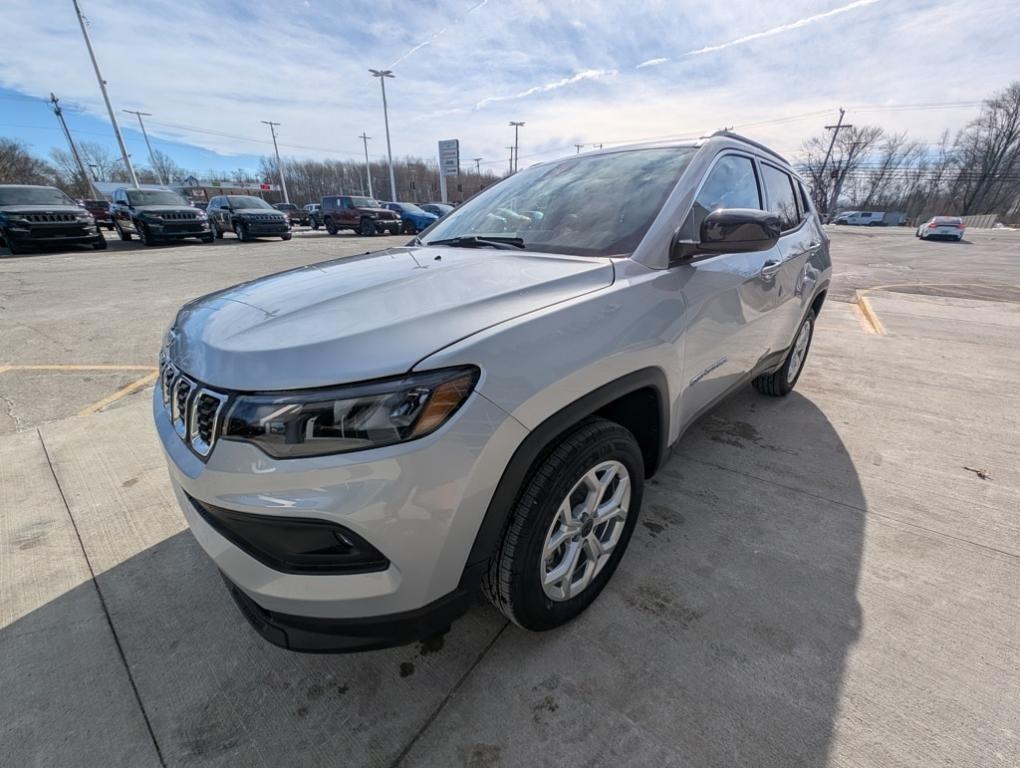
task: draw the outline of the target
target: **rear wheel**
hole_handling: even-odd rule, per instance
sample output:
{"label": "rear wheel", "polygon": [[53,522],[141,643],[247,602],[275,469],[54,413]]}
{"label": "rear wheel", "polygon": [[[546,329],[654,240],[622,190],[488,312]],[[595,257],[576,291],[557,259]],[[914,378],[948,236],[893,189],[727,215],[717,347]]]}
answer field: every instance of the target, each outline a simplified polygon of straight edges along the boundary
{"label": "rear wheel", "polygon": [[533,468],[512,511],[501,542],[491,559],[482,584],[492,603],[516,624],[531,630],[549,630],[574,618],[593,602],[609,580],[624,553],[637,520],[643,493],[644,468],[641,450],[631,432],[614,422],[595,418],[581,424],[568,434]]}
{"label": "rear wheel", "polygon": [[335,235],[338,233],[338,229],[335,223],[332,218],[326,218],[324,221],[325,228],[330,235]]}
{"label": "rear wheel", "polygon": [[320,223],[316,220],[312,220],[311,224],[311,228],[316,231],[320,228]]}
{"label": "rear wheel", "polygon": [[812,338],[815,318],[814,311],[809,310],[797,332],[794,342],[783,364],[777,371],[767,374],[760,375],[753,380],[752,385],[762,394],[779,397],[788,395],[793,389],[803,369],[809,351]]}
{"label": "rear wheel", "polygon": [[402,226],[402,230],[404,234],[416,234],[416,226],[410,221],[405,221]]}
{"label": "rear wheel", "polygon": [[363,236],[374,236],[376,233],[376,223],[372,219],[364,218],[360,220],[359,233]]}

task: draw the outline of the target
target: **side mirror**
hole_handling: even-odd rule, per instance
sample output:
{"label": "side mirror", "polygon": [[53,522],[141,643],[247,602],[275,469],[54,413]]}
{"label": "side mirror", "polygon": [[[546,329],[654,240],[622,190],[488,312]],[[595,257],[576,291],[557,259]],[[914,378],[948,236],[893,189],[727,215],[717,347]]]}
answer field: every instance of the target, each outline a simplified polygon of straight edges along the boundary
{"label": "side mirror", "polygon": [[730,253],[765,251],[776,245],[781,234],[781,222],[776,214],[754,209],[718,209],[709,213],[702,222],[700,229],[700,242],[694,243],[676,238],[671,249],[671,260],[676,261],[690,260],[702,256]]}

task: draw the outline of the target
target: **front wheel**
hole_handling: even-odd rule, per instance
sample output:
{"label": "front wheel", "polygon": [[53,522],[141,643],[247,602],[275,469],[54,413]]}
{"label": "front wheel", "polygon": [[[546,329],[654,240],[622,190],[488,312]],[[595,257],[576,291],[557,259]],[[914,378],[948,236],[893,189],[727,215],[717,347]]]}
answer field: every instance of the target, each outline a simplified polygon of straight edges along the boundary
{"label": "front wheel", "polygon": [[641,450],[632,433],[614,422],[597,418],[585,421],[568,434],[533,469],[509,517],[502,540],[491,559],[482,584],[491,602],[508,618],[523,628],[540,631],[554,628],[575,618],[597,598],[621,560],[634,528],[642,502],[644,467]]}
{"label": "front wheel", "polygon": [[338,229],[335,223],[331,218],[327,218],[324,222],[327,232],[331,235],[335,235],[338,233]]}
{"label": "front wheel", "polygon": [[403,234],[413,235],[417,233],[417,229],[413,222],[409,221],[405,221],[402,226]]}
{"label": "front wheel", "polygon": [[152,236],[147,226],[139,222],[136,226],[139,238],[142,244],[148,247],[153,246],[157,243]]}
{"label": "front wheel", "polygon": [[20,255],[27,252],[26,248],[15,241],[10,237],[5,237],[4,241],[12,256],[13,255]]}
{"label": "front wheel", "polygon": [[359,227],[359,234],[363,236],[374,236],[376,233],[376,223],[372,219],[362,218]]}
{"label": "front wheel", "polygon": [[119,222],[115,224],[115,228],[119,238],[122,241],[131,241],[131,234],[124,231]]}
{"label": "front wheel", "polygon": [[286,233],[288,234],[281,235],[281,239],[284,241],[288,241],[292,239],[292,233]]}
{"label": "front wheel", "polygon": [[234,223],[233,230],[238,240],[242,242],[247,242],[250,238],[246,226],[241,222],[239,221]]}
{"label": "front wheel", "polygon": [[760,375],[753,380],[752,385],[762,394],[779,397],[788,395],[793,389],[802,371],[809,351],[812,338],[815,318],[814,311],[809,310],[798,330],[794,341],[783,364],[777,371],[767,374]]}
{"label": "front wheel", "polygon": [[99,239],[92,243],[93,250],[103,250],[107,249],[107,242],[104,237],[100,235]]}

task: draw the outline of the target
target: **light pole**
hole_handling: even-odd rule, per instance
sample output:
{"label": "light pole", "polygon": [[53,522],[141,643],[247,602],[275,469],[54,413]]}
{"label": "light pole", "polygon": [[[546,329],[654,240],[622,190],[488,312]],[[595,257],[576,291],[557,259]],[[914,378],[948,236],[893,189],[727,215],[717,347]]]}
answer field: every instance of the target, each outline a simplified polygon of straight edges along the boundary
{"label": "light pole", "polygon": [[134,110],[122,110],[126,113],[133,114],[137,116],[144,139],[147,146],[149,156],[153,169],[156,174],[161,186],[165,186],[168,181],[164,181],[162,173],[157,163],[150,143],[147,134],[142,117],[145,116],[152,116],[151,113],[147,113]]}
{"label": "light pole", "polygon": [[364,132],[358,137],[363,140],[365,156],[367,185],[369,198],[374,198],[372,186],[371,173],[367,144],[367,141],[372,138],[368,136]]}
{"label": "light pole", "polygon": [[273,141],[275,154],[280,178],[284,202],[289,203],[289,197],[284,175],[284,171],[277,144],[275,131],[275,127],[281,124],[277,122],[263,120],[262,123],[266,124],[270,127]]}
{"label": "light pole", "polygon": [[397,202],[397,198],[393,163],[392,156],[390,134],[388,122],[388,111],[385,87],[385,79],[396,77],[391,70],[384,70],[368,69],[373,77],[379,78],[381,86],[384,114],[384,120],[386,135],[388,161],[391,192],[391,198],[393,202]]}
{"label": "light pole", "polygon": [[75,10],[88,51],[111,121],[122,155],[123,160],[131,178],[134,187],[139,189],[139,184],[114,113],[106,88],[106,82],[102,77],[91,43],[86,27],[85,21],[77,0],[72,0]]}
{"label": "light pole", "polygon": [[514,156],[513,173],[517,172],[519,165],[519,159],[518,136],[519,127],[524,126],[526,122],[511,121],[509,125],[515,128]]}
{"label": "light pole", "polygon": [[476,167],[476,174],[480,175],[480,162],[481,162],[483,158],[479,157],[475,158],[472,159],[475,163]]}

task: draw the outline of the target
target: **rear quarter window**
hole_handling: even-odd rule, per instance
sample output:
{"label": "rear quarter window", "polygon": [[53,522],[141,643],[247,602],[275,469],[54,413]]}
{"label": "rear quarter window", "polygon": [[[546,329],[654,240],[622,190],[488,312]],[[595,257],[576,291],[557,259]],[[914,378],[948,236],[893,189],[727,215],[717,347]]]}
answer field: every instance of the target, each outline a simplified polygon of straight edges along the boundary
{"label": "rear quarter window", "polygon": [[800,223],[800,214],[798,207],[792,179],[787,173],[770,165],[762,164],[763,174],[768,200],[768,210],[778,215],[784,232],[797,228]]}

